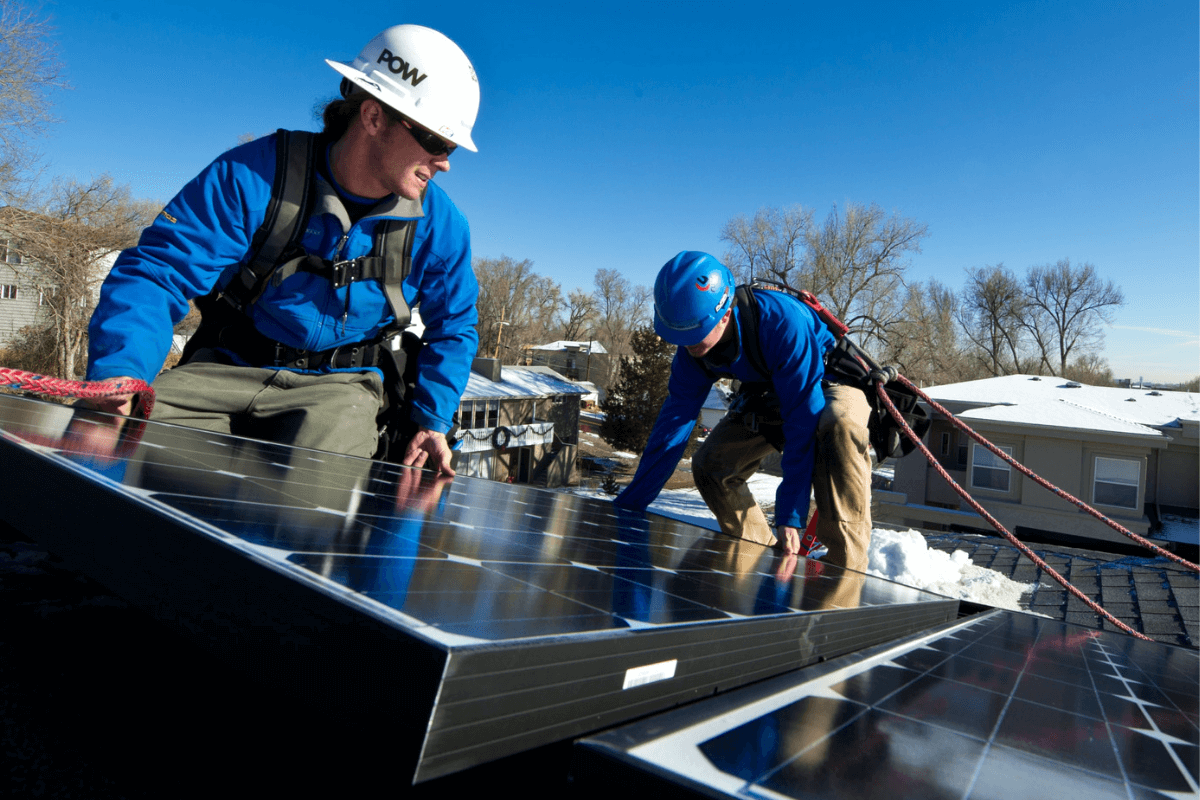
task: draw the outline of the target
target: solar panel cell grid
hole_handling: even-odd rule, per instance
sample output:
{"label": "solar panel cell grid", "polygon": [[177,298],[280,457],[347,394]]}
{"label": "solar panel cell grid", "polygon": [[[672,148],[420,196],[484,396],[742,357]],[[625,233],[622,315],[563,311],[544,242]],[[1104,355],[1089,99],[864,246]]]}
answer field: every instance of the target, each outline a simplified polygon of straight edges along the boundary
{"label": "solar panel cell grid", "polygon": [[[0,452],[16,479],[0,487],[0,514],[20,529],[31,486],[44,492],[48,523],[33,530],[48,548],[98,569],[96,577],[162,618],[204,634],[233,659],[256,664],[269,655],[282,680],[290,670],[318,702],[326,681],[346,687],[335,699],[373,705],[354,659],[365,658],[406,687],[385,695],[411,728],[427,736],[415,772],[420,780],[641,715],[943,622],[956,614],[956,601],[779,553],[662,517],[626,512],[604,501],[469,478],[439,479],[428,473],[387,464],[152,423],[129,422],[116,437],[109,417],[9,396],[0,396]],[[120,522],[85,539],[68,535],[88,523],[83,496]],[[408,664],[416,658],[424,666],[409,679]],[[673,660],[678,668],[645,671]]]}
{"label": "solar panel cell grid", "polygon": [[981,619],[895,649],[880,645],[867,656],[846,657],[736,694],[746,697],[742,707],[728,697],[718,711],[683,711],[657,718],[653,730],[636,726],[597,736],[578,747],[579,759],[619,759],[676,775],[680,786],[705,784],[709,791],[731,796],[975,798],[1196,796],[1200,741],[1195,723],[1198,658],[1193,652],[1010,612],[994,612]]}

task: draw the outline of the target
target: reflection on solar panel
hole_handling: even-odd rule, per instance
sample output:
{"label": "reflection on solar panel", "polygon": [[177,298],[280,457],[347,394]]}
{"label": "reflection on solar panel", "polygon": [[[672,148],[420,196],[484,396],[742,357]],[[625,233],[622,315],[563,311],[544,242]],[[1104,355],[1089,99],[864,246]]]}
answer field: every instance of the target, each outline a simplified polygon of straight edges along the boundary
{"label": "reflection on solar panel", "polygon": [[595,781],[601,790],[622,781],[661,782],[669,795],[813,798],[897,798],[1196,797],[1199,753],[1197,679],[1200,663],[1195,652],[1012,612],[995,611],[897,645],[883,645],[592,738],[577,744],[578,777]]}
{"label": "reflection on solar panel", "polygon": [[396,731],[399,766],[420,781],[601,728],[946,622],[957,614],[957,602],[877,579],[799,560],[671,520],[619,511],[608,502],[466,478],[448,481],[392,465],[157,424],[129,423],[118,441],[102,446],[110,418],[31,400],[0,395],[0,454],[9,477],[0,488],[0,516],[141,607],[186,629],[250,672],[302,688],[329,704],[380,710]]}

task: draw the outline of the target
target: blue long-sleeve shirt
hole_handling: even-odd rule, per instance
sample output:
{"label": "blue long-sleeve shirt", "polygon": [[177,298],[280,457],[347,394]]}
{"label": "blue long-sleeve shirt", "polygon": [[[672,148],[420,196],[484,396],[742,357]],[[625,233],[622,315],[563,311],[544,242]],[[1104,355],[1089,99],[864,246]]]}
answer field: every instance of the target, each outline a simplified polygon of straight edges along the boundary
{"label": "blue long-sleeve shirt", "polygon": [[[770,382],[779,397],[786,445],[782,457],[783,479],[776,493],[776,524],[802,528],[807,515],[812,483],[815,429],[825,401],[821,386],[824,354],[835,345],[835,339],[814,312],[797,299],[785,293],[769,290],[753,291],[759,308],[758,341],[769,375],[762,375],[752,367],[744,349],[741,310],[735,303],[732,324],[736,325],[737,354],[731,364],[718,371],[747,383]],[[684,348],[676,350],[668,386],[668,396],[656,420],[634,478],[614,502],[624,508],[645,509],[657,496],[677,465],[714,379]]]}
{"label": "blue long-sleeve shirt", "polygon": [[[227,284],[242,267],[270,200],[276,157],[275,133],[222,154],[182,189],[142,234],[138,245],[121,253],[104,283],[89,329],[89,380],[125,376],[153,381],[167,355],[173,327],[188,312],[188,301]],[[441,188],[429,182],[415,226],[411,270],[401,288],[410,307],[420,306],[425,346],[419,355],[419,379],[412,406],[412,421],[435,431],[448,432],[465,386],[478,345],[476,304],[478,287],[471,263],[470,236],[466,219]],[[379,280],[361,280],[337,289],[324,277],[300,270],[277,285],[272,280],[250,312],[258,332],[289,347],[317,351],[374,339],[395,319]],[[373,227],[384,220],[410,218],[387,212],[364,215],[346,230],[337,215],[318,208],[308,220],[300,245],[310,254],[345,261],[370,253]]]}

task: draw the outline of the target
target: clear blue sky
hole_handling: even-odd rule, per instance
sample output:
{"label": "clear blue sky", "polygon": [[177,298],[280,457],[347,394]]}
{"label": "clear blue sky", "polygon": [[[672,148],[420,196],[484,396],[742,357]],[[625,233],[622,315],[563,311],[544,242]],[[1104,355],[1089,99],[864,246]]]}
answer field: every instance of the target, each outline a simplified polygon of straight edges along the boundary
{"label": "clear blue sky", "polygon": [[475,256],[525,258],[568,290],[590,286],[596,268],[618,268],[634,283],[649,285],[659,266],[682,248],[724,253],[718,232],[728,219],[767,206],[805,205],[822,218],[834,204],[874,202],[929,225],[923,252],[912,257],[912,278],[934,277],[959,290],[966,267],[1003,263],[1017,272],[1062,258],[1091,263],[1122,287],[1129,302],[1107,334],[1106,353],[1118,377],[1181,381],[1200,373],[1200,149],[1197,2],[708,2],[576,3],[216,2],[185,4],[115,0],[104,2],[47,2],[73,89],[54,96],[59,123],[44,144],[50,174],[84,178],[106,171],[140,197],[164,200],[241,134],[314,127],[312,107],[336,92],[337,76],[322,59],[350,60],[382,27],[408,21],[442,30],[464,48],[481,78],[482,104],[474,134],[480,153],[459,152],[440,182],[470,219]]}

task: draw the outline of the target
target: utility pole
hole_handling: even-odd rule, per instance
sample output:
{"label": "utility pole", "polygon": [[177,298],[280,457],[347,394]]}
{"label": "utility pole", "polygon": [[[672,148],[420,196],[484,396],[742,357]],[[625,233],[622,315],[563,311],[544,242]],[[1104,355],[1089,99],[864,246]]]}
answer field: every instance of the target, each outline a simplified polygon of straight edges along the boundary
{"label": "utility pole", "polygon": [[493,358],[498,359],[501,340],[502,327],[507,324],[504,319],[506,311],[506,307],[502,306],[501,318],[497,326],[497,337],[494,354]]}

